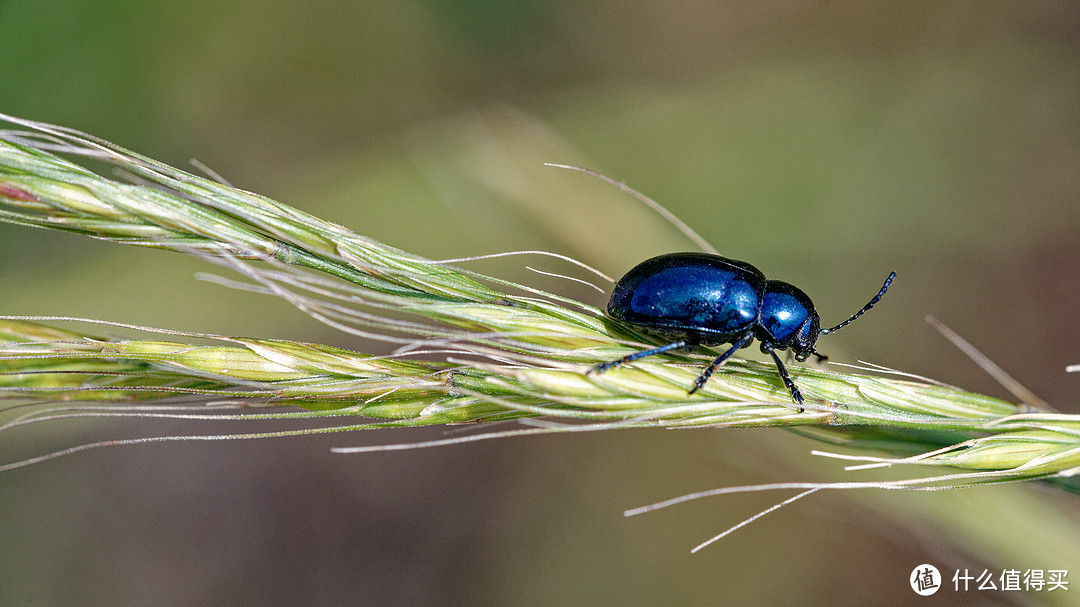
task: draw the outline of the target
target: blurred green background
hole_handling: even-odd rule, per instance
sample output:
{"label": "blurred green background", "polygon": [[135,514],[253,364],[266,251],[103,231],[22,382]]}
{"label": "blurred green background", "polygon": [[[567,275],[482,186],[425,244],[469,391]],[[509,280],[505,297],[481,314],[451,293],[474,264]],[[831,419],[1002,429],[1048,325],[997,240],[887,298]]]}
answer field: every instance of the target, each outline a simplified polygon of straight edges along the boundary
{"label": "blurred green background", "polygon": [[[1080,414],[1080,377],[1063,371],[1080,359],[1080,15],[1071,2],[678,2],[299,1],[0,0],[0,112],[74,127],[183,168],[193,156],[239,187],[263,193],[412,252],[440,259],[535,247],[571,255],[617,276],[647,256],[693,246],[638,203],[587,176],[541,166],[544,161],[587,165],[659,199],[726,254],[807,290],[828,324],[840,321],[868,300],[890,269],[900,276],[879,309],[821,346],[836,362],[866,360],[1000,396],[1008,395],[922,321],[931,312],[1060,410]],[[907,575],[923,561],[943,569],[1080,568],[1076,501],[1040,487],[1005,487],[944,494],[818,494],[758,521],[692,557],[688,548],[791,494],[772,493],[714,498],[627,520],[622,510],[706,488],[752,483],[869,479],[807,454],[821,445],[782,431],[639,431],[507,440],[440,449],[358,456],[331,456],[329,446],[420,440],[445,435],[439,428],[226,444],[159,445],[94,451],[3,474],[0,487],[0,605],[169,605],[896,604],[912,602]],[[369,350],[381,348],[333,332],[280,302],[194,280],[199,261],[41,231],[0,226],[0,307],[5,314],[75,315],[185,330],[320,341]],[[51,425],[3,435],[4,462],[100,438],[241,430],[235,426],[156,421]],[[557,262],[516,258],[471,267],[603,304],[603,296],[523,269],[566,270]],[[971,592],[959,601],[1053,602],[1054,595]]]}

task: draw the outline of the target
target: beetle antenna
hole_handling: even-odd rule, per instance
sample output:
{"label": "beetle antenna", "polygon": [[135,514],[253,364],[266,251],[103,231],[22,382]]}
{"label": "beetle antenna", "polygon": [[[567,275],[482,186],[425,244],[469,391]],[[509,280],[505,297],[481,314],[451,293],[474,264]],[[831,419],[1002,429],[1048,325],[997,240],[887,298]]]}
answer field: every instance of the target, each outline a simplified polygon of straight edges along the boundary
{"label": "beetle antenna", "polygon": [[896,272],[891,272],[884,282],[882,287],[878,294],[871,299],[862,309],[840,324],[831,328],[821,330],[821,334],[826,334],[835,332],[849,324],[873,307],[882,297],[886,292],[891,283],[896,276]]}

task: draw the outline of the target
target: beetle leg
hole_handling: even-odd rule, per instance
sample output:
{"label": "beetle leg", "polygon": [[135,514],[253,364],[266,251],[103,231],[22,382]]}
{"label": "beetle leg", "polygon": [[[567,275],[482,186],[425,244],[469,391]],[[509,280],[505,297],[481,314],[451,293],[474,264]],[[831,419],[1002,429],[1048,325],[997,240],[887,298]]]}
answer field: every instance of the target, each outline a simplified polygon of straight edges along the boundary
{"label": "beetle leg", "polygon": [[[800,391],[791,378],[786,368],[773,348],[763,345],[762,350],[768,352],[772,357],[776,365],[782,380],[785,385],[789,390],[794,401],[800,405],[804,402]],[[805,409],[800,406],[798,411],[802,413]]]}
{"label": "beetle leg", "polygon": [[732,345],[732,347],[714,360],[709,366],[704,369],[695,382],[694,386],[689,390],[688,394],[692,394],[705,385],[705,384],[717,367],[727,360],[735,351],[748,345],[753,339],[753,333],[748,331],[745,335]]}
{"label": "beetle leg", "polygon": [[616,360],[595,365],[588,370],[585,374],[602,373],[610,369],[642,358],[688,347],[695,344],[690,344],[685,341],[677,341],[669,344],[648,350],[639,351]]}

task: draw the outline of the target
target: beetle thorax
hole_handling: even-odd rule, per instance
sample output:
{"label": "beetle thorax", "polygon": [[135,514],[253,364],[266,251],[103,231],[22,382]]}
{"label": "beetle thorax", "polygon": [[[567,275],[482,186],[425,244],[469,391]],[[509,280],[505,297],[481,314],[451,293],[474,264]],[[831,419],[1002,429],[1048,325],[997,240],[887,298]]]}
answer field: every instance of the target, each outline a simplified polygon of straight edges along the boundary
{"label": "beetle thorax", "polygon": [[811,300],[803,291],[786,282],[769,280],[765,284],[757,336],[759,340],[778,349],[792,348],[797,357],[804,359],[812,353],[820,333],[820,323],[818,315]]}

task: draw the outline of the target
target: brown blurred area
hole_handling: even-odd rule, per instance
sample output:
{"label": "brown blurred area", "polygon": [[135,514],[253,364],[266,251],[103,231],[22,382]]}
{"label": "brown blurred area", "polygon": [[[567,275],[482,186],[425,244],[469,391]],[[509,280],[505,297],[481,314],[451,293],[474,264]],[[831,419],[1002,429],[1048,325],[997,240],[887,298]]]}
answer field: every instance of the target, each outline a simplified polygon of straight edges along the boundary
{"label": "brown blurred area", "polygon": [[[0,111],[74,127],[183,168],[193,156],[238,186],[274,197],[389,244],[438,259],[536,247],[573,256],[616,276],[647,256],[691,247],[674,229],[624,195],[584,175],[545,167],[543,161],[587,165],[655,197],[726,254],[805,289],[828,324],[840,321],[864,303],[891,269],[899,275],[887,298],[863,320],[819,345],[836,362],[865,360],[1007,398],[1008,394],[922,321],[932,313],[1060,411],[1080,414],[1080,376],[1063,370],[1080,359],[1080,12],[1070,2],[647,2],[285,1],[0,0]],[[856,476],[807,454],[821,445],[779,430],[637,431],[506,440],[439,449],[358,456],[331,455],[330,446],[421,440],[444,435],[444,428],[235,443],[157,445],[87,452],[0,475],[0,605],[160,605],[909,604],[909,571],[924,561],[945,569],[1080,568],[1073,499],[1040,487],[988,488],[945,495],[815,495],[762,519],[692,557],[689,548],[790,495],[771,493],[714,498],[626,520],[622,510],[705,488],[767,482],[845,480]],[[0,313],[83,316],[184,330],[317,341],[376,351],[309,319],[284,303],[193,279],[206,265],[176,256],[0,224]],[[54,424],[7,433],[0,444],[3,462],[99,438],[236,431],[237,425],[106,421]],[[555,262],[508,259],[471,267],[601,304],[600,295],[523,268],[566,271]],[[969,593],[952,599],[1030,604],[1047,596]]]}

